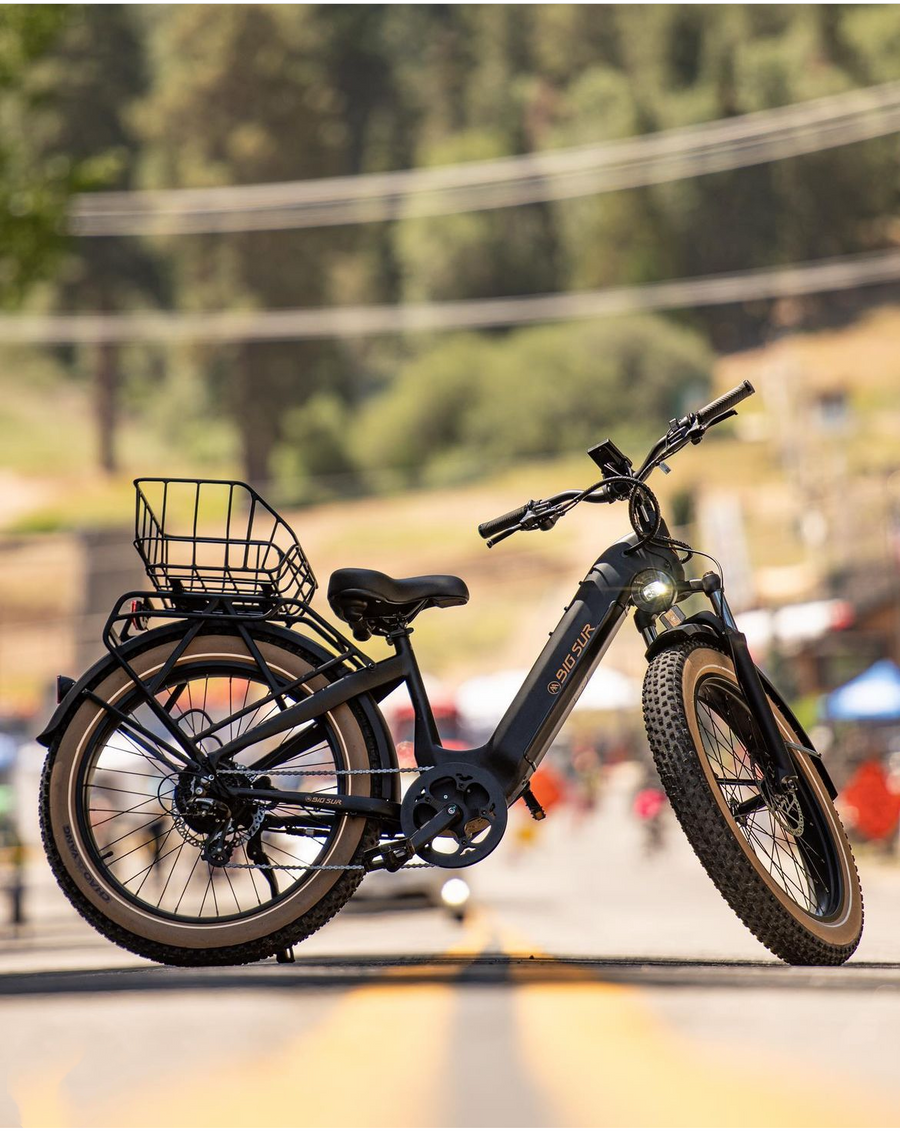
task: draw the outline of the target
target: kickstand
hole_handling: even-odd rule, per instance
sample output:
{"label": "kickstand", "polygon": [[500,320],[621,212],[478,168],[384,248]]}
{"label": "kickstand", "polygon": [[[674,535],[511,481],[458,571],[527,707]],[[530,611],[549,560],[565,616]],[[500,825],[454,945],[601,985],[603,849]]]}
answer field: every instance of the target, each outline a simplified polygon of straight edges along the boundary
{"label": "kickstand", "polygon": [[[260,835],[258,831],[247,844],[247,854],[254,862],[263,865],[271,864],[262,844]],[[278,896],[279,890],[273,869],[265,867],[261,869],[273,897]],[[295,962],[293,948],[289,946],[276,953],[276,961],[281,964],[290,964]]]}

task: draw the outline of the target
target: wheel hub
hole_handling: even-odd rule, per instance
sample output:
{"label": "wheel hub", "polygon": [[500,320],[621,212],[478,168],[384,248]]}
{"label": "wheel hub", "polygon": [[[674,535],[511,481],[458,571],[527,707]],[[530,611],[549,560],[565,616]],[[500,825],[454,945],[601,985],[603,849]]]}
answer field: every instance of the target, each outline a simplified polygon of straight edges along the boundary
{"label": "wheel hub", "polygon": [[[206,772],[184,771],[177,776],[174,792],[171,796],[171,815],[179,832],[186,841],[204,850],[204,854],[210,863],[221,866],[227,863],[236,848],[250,839],[262,825],[266,810],[265,803],[233,796],[231,789],[246,786],[249,778],[236,766],[234,772],[225,771],[212,774]],[[260,778],[259,784],[268,785],[268,779]]]}

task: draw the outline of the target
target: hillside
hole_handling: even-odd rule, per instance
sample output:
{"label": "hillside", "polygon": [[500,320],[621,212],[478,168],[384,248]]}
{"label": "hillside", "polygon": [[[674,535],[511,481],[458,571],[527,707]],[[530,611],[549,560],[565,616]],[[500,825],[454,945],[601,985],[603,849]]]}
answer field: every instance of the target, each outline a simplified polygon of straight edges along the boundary
{"label": "hillside", "polygon": [[[713,497],[742,512],[758,600],[799,600],[822,593],[828,570],[840,564],[850,533],[877,557],[883,553],[887,474],[899,466],[896,437],[900,432],[900,310],[880,308],[848,328],[786,338],[762,349],[722,358],[715,373],[717,393],[748,377],[760,394],[744,406],[736,424],[676,457],[671,477],[659,476],[653,485],[664,501],[689,491],[702,518],[704,501]],[[576,452],[570,458],[526,463],[497,472],[477,483],[315,506],[289,514],[324,589],[330,570],[351,564],[403,575],[447,571],[465,577],[473,598],[466,608],[431,612],[417,621],[416,640],[424,667],[453,682],[477,671],[523,665],[536,655],[595,554],[628,529],[624,508],[579,508],[548,534],[522,534],[488,552],[476,531],[477,524],[528,499],[592,481],[593,464]],[[0,549],[0,701],[28,702],[71,654],[70,618],[78,603],[79,551],[69,531],[97,524],[122,526],[122,558],[130,555],[131,477],[137,473],[228,474],[228,465],[197,465],[154,433],[134,414],[124,431],[122,475],[106,481],[91,471],[90,406],[86,389],[62,381],[56,368],[25,357],[0,375],[0,436],[4,441],[0,523],[7,531]],[[629,627],[615,644],[609,662],[639,672],[640,644]],[[839,393],[847,394],[839,421],[823,422],[816,414]],[[812,508],[823,518],[817,530],[804,528],[804,514]],[[696,543],[728,557],[729,545],[708,545],[695,534]]]}

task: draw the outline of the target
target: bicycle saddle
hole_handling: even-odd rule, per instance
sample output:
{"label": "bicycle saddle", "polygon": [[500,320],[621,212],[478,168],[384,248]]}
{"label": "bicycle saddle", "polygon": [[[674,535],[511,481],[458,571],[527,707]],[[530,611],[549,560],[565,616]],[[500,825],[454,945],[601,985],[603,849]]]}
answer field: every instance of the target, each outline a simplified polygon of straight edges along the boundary
{"label": "bicycle saddle", "polygon": [[396,579],[377,571],[353,568],[336,570],[331,576],[328,588],[329,604],[336,615],[351,624],[384,620],[408,620],[425,608],[454,606],[466,604],[470,596],[465,581],[452,575],[433,575]]}

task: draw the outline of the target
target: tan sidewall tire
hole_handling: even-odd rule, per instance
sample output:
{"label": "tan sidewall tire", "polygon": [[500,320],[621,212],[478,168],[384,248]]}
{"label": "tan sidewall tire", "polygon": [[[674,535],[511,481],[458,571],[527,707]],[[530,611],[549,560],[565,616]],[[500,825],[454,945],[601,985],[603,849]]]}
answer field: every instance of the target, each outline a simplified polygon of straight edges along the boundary
{"label": "tan sidewall tire", "polygon": [[[731,813],[703,750],[695,706],[695,692],[702,679],[714,677],[730,683],[741,694],[731,661],[714,649],[696,648],[687,657],[684,664],[682,691],[686,720],[698,754],[698,760],[723,817],[750,862],[769,890],[807,930],[835,947],[855,944],[862,928],[862,901],[852,898],[858,884],[849,842],[822,781],[809,756],[800,751],[793,752],[802,769],[805,780],[819,803],[820,812],[825,815],[834,843],[837,847],[844,895],[844,905],[835,921],[824,922],[809,915],[782,890],[759,861]],[[787,740],[797,743],[801,740],[773,702],[772,707],[779,727]]]}
{"label": "tan sidewall tire", "polygon": [[[181,923],[158,917],[125,899],[93,861],[80,831],[75,808],[76,783],[80,761],[105,714],[97,704],[86,700],[67,725],[54,759],[50,780],[48,814],[53,837],[64,868],[85,898],[107,919],[135,935],[161,945],[191,949],[231,947],[251,942],[287,927],[320,903],[345,873],[341,871],[315,871],[298,891],[273,907],[235,922],[216,924]],[[351,709],[343,704],[326,716],[343,747],[348,769],[369,769],[366,739]],[[205,660],[212,662],[246,659],[250,670],[256,666],[241,639],[233,636],[202,636],[191,643],[176,667]],[[343,818],[324,864],[347,864],[360,844],[367,822],[359,817]],[[261,640],[256,644],[274,672],[293,680],[312,670],[312,665],[289,650]],[[172,651],[172,643],[153,648],[131,660],[134,669],[144,680],[158,671]],[[95,694],[114,704],[134,686],[125,672],[118,669],[98,686]],[[349,793],[368,796],[371,782],[367,775],[350,776]],[[305,685],[311,692],[328,685],[324,676],[316,676]]]}

